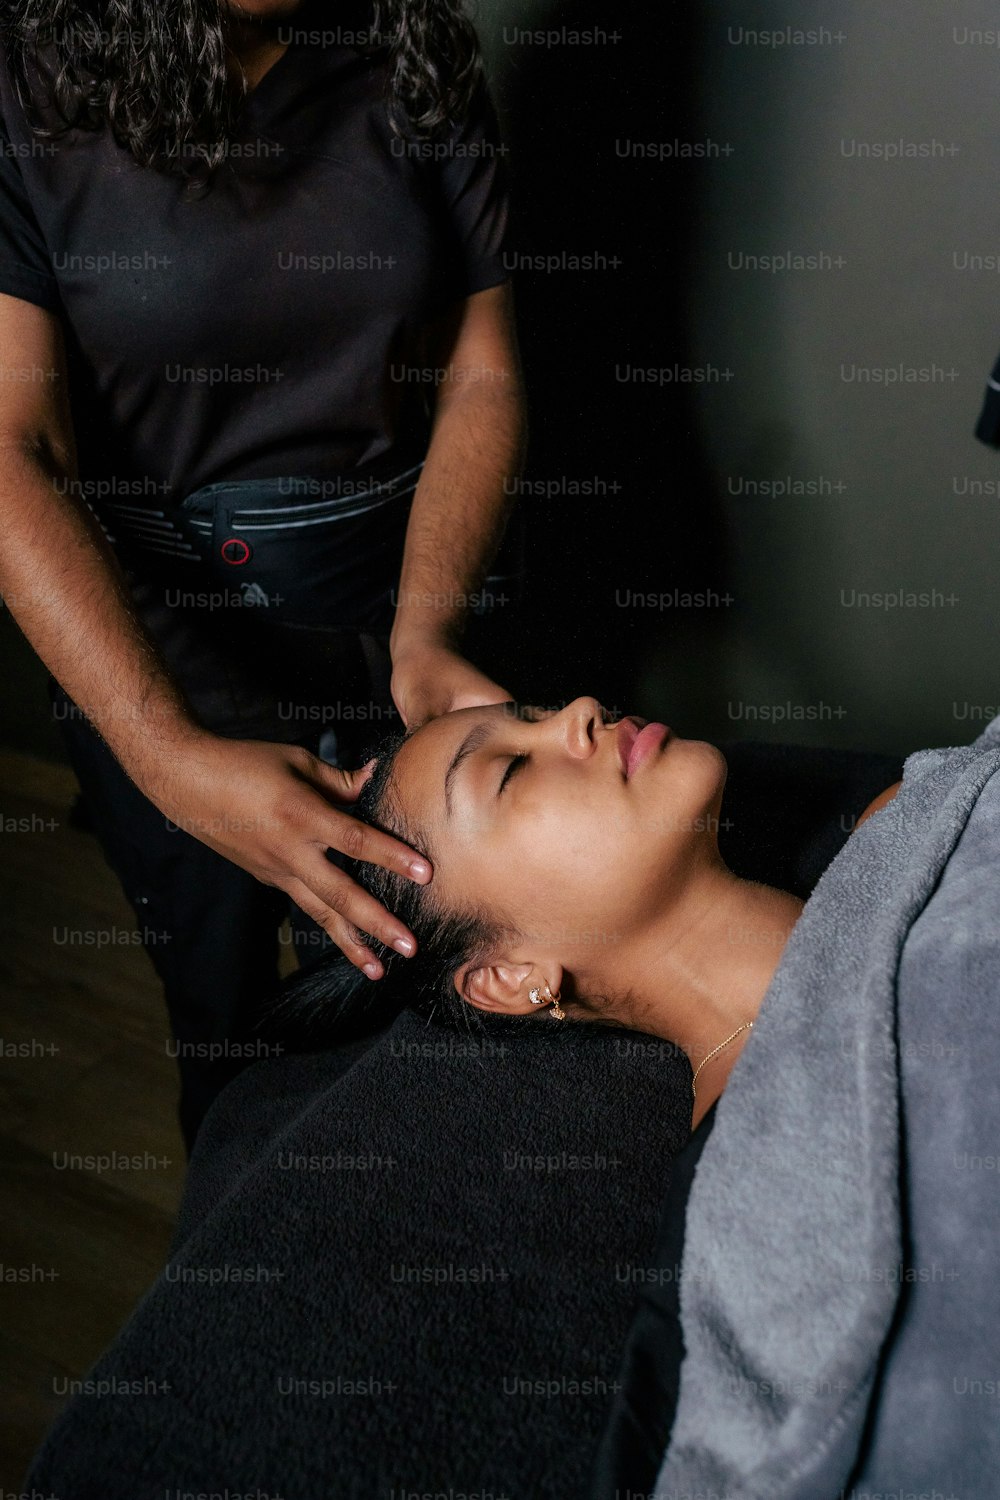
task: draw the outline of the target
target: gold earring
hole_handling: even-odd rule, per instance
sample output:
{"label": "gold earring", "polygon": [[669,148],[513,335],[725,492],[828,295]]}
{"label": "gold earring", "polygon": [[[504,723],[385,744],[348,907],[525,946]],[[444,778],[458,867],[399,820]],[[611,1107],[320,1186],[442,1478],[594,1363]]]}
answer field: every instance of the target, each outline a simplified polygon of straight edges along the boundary
{"label": "gold earring", "polygon": [[561,991],[553,995],[548,985],[546,983],[546,992],[552,1003],[550,1014],[554,1020],[565,1020],[565,1013],[562,1009],[559,1003],[561,996]]}
{"label": "gold earring", "polygon": [[529,1000],[534,1005],[543,1004],[538,987],[534,987],[529,992]]}

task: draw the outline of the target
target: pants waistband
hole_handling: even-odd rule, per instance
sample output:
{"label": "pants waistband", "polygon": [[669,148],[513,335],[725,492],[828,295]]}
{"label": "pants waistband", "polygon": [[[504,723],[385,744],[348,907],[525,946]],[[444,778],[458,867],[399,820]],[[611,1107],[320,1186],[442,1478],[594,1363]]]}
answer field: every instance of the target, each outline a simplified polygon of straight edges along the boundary
{"label": "pants waistband", "polygon": [[405,514],[420,477],[423,459],[391,474],[346,474],[323,478],[299,475],[212,483],[190,493],[176,508],[162,509],[109,500],[103,501],[97,515],[111,544],[130,552],[196,565],[215,561],[217,548],[229,546],[222,559],[233,566],[249,558],[253,535],[266,535],[269,542],[281,541],[290,548],[309,544],[322,527],[324,538],[340,523],[367,519],[391,522],[391,517]]}

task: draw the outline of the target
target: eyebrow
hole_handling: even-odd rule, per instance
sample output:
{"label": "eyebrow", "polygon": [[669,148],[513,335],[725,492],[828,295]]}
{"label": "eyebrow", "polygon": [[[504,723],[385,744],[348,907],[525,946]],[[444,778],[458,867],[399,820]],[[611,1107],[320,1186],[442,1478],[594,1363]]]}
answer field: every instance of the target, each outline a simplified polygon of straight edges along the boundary
{"label": "eyebrow", "polygon": [[483,719],[473,727],[460,744],[447,769],[444,780],[444,789],[445,801],[448,817],[452,814],[451,793],[455,776],[463,761],[480,748],[492,733],[493,725],[489,719]]}

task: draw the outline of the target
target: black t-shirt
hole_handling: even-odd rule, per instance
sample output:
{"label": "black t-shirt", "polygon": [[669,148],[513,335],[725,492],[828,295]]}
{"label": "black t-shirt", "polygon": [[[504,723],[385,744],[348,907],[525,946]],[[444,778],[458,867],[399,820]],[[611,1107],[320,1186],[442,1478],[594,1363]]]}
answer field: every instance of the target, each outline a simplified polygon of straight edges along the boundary
{"label": "black t-shirt", "polygon": [[452,302],[506,280],[503,251],[507,220],[506,158],[488,88],[480,83],[468,120],[437,142],[400,141],[391,131],[384,101],[385,56],[366,56],[362,45],[374,22],[371,0],[349,0],[336,7],[336,32],[327,6],[308,0],[286,28],[292,42],[247,99],[238,137],[207,195],[187,198],[180,178],[139,166],[107,131],[74,130],[50,143],[33,135],[14,93],[7,54],[0,45],[0,290],[57,312],[66,328],[73,416],[83,481],[103,481],[105,493],[149,496],[147,503],[168,507],[202,485],[219,481],[307,474],[326,478],[372,463],[377,469],[425,447],[438,374],[420,363],[415,338],[423,321]]}

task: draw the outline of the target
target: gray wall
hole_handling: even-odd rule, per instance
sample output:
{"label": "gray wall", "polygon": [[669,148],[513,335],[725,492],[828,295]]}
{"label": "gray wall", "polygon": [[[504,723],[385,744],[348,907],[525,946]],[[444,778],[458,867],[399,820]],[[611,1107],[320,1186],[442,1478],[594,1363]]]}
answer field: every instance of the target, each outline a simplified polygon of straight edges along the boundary
{"label": "gray wall", "polygon": [[[967,255],[999,258],[997,100],[1000,16],[983,0],[879,6],[857,0],[747,3],[698,4],[700,124],[692,137],[734,148],[705,167],[690,310],[695,363],[733,369],[733,379],[703,386],[699,406],[708,458],[733,541],[735,598],[714,686],[731,734],[899,750],[968,740],[1000,704],[996,582],[1000,539],[998,455],[972,437],[985,382],[1000,347],[1000,273],[961,269]],[[516,55],[502,44],[502,24],[542,24],[551,8],[480,0],[477,9],[502,98]],[[738,269],[730,259],[784,253],[828,256],[823,269],[770,272]],[[811,45],[753,46],[740,33],[826,27],[827,39]],[[929,593],[936,603],[891,609],[848,605],[858,591]],[[844,378],[854,370],[902,367],[932,371],[926,383],[873,384]],[[648,164],[651,210],[692,211],[670,201],[670,162]],[[783,497],[737,493],[749,481],[777,481],[814,482],[822,492]],[[857,154],[861,144],[901,141],[936,154],[875,160]],[[614,10],[615,25],[636,25],[637,6]],[[965,39],[966,29],[994,31],[994,45]],[[959,493],[985,481],[986,495]]]}

